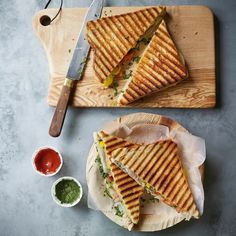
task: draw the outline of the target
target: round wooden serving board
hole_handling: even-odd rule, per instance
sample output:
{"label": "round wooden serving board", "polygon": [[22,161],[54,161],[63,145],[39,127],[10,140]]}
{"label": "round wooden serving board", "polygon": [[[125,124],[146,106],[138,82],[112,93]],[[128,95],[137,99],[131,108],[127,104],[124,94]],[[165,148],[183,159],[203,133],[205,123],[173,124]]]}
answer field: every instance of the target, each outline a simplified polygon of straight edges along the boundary
{"label": "round wooden serving board", "polygon": [[[159,92],[133,103],[126,107],[168,107],[191,108],[205,108],[214,107],[216,99],[215,88],[215,63],[214,22],[212,12],[206,6],[167,6],[167,15],[166,20],[168,28],[173,39],[185,59],[189,72],[189,78],[175,86]],[[48,93],[48,103],[54,107],[57,103],[58,99],[77,40],[84,17],[86,13],[87,8],[63,8],[59,17],[48,26],[43,26],[40,22],[40,18],[45,15],[54,17],[58,9],[48,9],[40,11],[33,17],[33,28],[44,48],[48,59],[49,67],[50,81]],[[93,54],[92,50],[88,58],[83,78],[77,84],[73,98],[72,105],[76,107],[117,107],[116,102],[116,98],[112,89],[104,89],[101,83],[94,77],[94,73],[92,68]],[[139,10],[146,7],[104,7],[102,16],[114,15]],[[118,91],[120,91],[127,80],[120,80]]]}
{"label": "round wooden serving board", "polygon": [[[163,116],[154,114],[146,113],[136,113],[128,115],[117,118],[117,122],[125,125],[131,128],[137,125],[146,124],[150,124],[163,125],[168,127],[170,131],[174,129],[185,132],[189,132],[186,129],[173,119]],[[157,223],[161,220],[161,216],[146,214],[141,214],[139,223],[137,225],[136,224],[132,230],[143,231],[157,231],[165,229],[174,225],[184,220],[184,217],[180,216],[169,219],[165,222],[161,224]],[[90,150],[87,161],[86,168],[86,176],[89,190],[91,195],[95,196],[96,194],[93,190],[88,179],[92,177],[98,168],[93,168],[97,154],[97,152],[94,143]],[[114,212],[103,212],[109,219],[118,224],[122,226],[118,218],[114,216]],[[203,180],[204,170],[204,165],[198,167]],[[108,124],[100,130],[102,130],[110,126]],[[96,197],[93,197],[94,202],[96,205]]]}

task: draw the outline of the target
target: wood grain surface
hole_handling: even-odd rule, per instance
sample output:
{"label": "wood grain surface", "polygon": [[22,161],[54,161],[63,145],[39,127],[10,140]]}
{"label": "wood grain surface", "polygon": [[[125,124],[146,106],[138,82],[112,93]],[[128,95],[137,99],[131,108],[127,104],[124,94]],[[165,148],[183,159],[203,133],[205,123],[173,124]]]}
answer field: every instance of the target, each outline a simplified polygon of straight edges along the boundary
{"label": "wood grain surface", "polygon": [[[216,102],[215,75],[215,54],[214,31],[214,24],[213,15],[209,8],[202,6],[168,6],[167,9],[168,14],[166,19],[169,30],[177,46],[185,58],[189,71],[189,79],[175,86],[149,96],[131,104],[126,107],[165,107],[188,108],[210,108],[214,107]],[[69,9],[63,9],[59,18],[50,25],[46,26],[41,25],[40,19],[43,15],[54,16],[58,9],[48,9],[38,12],[33,19],[33,27],[46,52],[48,60],[50,73],[50,80],[48,92],[48,101],[49,105],[55,106],[57,102],[73,52],[86,9],[82,8]],[[117,107],[116,102],[116,98],[112,89],[105,89],[94,76],[92,66],[93,54],[91,50],[82,80],[77,83],[71,105],[78,107]],[[128,12],[138,10],[144,7],[107,7],[103,9],[103,16]],[[119,92],[126,81],[120,81],[118,90]]]}
{"label": "wood grain surface", "polygon": [[[168,117],[163,116],[155,114],[147,113],[135,113],[117,118],[116,123],[127,126],[131,128],[137,125],[147,124],[158,125],[163,125],[168,127],[170,131],[175,130],[184,132],[188,132],[183,126],[176,121]],[[149,214],[141,214],[139,223],[134,226],[134,230],[141,231],[147,231],[149,232],[162,230],[172,226],[184,220],[184,218],[181,214],[177,217],[172,218],[170,217],[163,222],[161,215]],[[87,159],[86,170],[86,177],[89,190],[91,196],[97,196],[97,193],[93,191],[90,185],[91,183],[88,179],[93,178],[97,175],[93,174],[98,170],[97,166],[93,167],[95,160],[97,156],[97,152],[94,143],[91,148]],[[122,226],[121,223],[117,217],[114,217],[114,212],[106,212],[102,212],[111,220],[116,223]],[[114,125],[114,121],[109,122],[105,126],[100,129],[107,131],[111,129],[113,130]],[[204,163],[199,168],[200,173],[203,181],[204,173]],[[96,205],[96,198],[93,198],[94,202]]]}

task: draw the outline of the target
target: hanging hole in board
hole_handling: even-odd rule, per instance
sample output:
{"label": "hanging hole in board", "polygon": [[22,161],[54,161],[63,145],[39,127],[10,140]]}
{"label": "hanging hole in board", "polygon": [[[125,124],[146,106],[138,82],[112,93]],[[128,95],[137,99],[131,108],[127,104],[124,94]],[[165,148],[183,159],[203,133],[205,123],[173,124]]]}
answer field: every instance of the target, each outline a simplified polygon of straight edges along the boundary
{"label": "hanging hole in board", "polygon": [[50,25],[51,21],[51,18],[49,16],[45,15],[44,15],[40,17],[40,21],[41,25],[46,26]]}
{"label": "hanging hole in board", "polygon": [[[61,13],[63,4],[63,0],[61,0],[60,6],[55,16],[51,19],[49,16],[45,15],[44,15],[40,17],[40,21],[41,25],[46,26],[50,25],[58,16]],[[52,0],[48,0],[47,4],[46,4],[44,9],[47,9],[49,5]]]}

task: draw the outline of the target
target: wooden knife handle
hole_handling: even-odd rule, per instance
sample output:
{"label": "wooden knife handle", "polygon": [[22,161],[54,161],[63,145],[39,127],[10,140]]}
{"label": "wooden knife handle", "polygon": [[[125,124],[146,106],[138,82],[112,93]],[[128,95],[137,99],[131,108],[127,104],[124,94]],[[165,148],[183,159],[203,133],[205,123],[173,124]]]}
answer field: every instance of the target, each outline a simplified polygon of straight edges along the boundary
{"label": "wooden knife handle", "polygon": [[60,135],[63,125],[66,113],[68,107],[69,101],[73,88],[74,81],[70,80],[71,79],[66,79],[61,91],[61,93],[56,107],[53,118],[52,119],[49,131],[49,134],[53,137],[57,137]]}

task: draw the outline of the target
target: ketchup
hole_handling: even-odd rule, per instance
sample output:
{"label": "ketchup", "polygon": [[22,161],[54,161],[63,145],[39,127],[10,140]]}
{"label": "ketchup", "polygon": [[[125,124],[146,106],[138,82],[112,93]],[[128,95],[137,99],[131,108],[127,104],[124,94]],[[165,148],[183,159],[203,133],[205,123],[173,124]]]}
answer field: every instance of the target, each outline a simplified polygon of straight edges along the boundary
{"label": "ketchup", "polygon": [[61,163],[61,160],[59,155],[58,152],[48,148],[44,149],[43,149],[38,152],[34,160],[36,168],[39,171],[46,175],[49,174],[56,172],[59,167]]}

